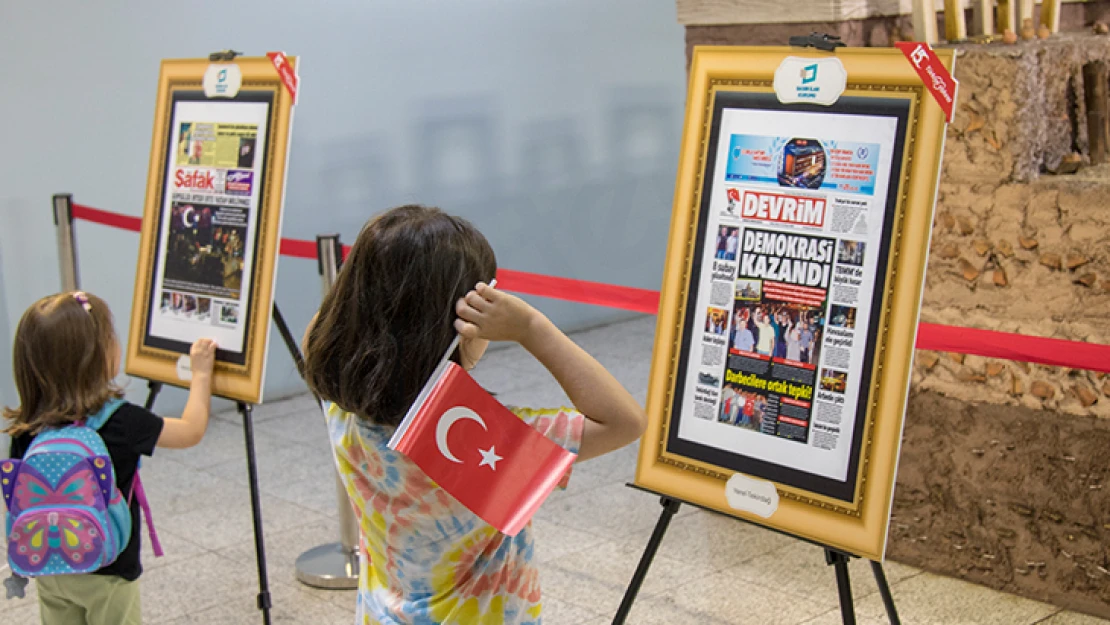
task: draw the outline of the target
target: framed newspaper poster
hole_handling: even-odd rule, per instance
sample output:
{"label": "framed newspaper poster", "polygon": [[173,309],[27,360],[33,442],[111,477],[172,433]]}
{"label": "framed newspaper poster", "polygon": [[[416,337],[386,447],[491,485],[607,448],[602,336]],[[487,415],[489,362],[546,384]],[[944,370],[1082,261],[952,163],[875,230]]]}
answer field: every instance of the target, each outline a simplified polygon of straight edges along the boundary
{"label": "framed newspaper poster", "polygon": [[[647,405],[650,421],[640,452],[636,483],[644,488],[749,520],[842,551],[877,560],[883,558],[945,126],[944,114],[903,54],[895,50],[841,49],[832,54],[788,48],[695,48]],[[951,70],[953,54],[941,52],[943,63]]]}
{"label": "framed newspaper poster", "polygon": [[[162,62],[126,364],[127,374],[173,385],[188,386],[188,349],[197,338],[210,337],[219,343],[212,391],[217,396],[253,403],[261,402],[280,234],[294,90],[286,87],[277,64],[270,58],[240,58],[227,63],[210,63],[206,60],[168,60]],[[280,56],[292,72],[297,59]]]}

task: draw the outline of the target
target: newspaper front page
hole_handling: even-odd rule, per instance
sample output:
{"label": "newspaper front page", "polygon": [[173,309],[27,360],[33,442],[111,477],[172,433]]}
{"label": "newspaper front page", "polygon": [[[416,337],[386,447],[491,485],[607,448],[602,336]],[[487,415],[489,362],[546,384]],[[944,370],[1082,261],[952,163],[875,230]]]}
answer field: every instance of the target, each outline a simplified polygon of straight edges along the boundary
{"label": "newspaper front page", "polygon": [[867,353],[866,337],[871,318],[876,274],[897,131],[896,117],[725,108],[721,113],[720,129],[710,189],[709,212],[701,264],[694,317],[698,321],[691,340],[678,431],[680,439],[838,481],[846,480],[861,397],[859,383]]}
{"label": "newspaper front page", "polygon": [[263,102],[219,102],[177,101],[173,109],[171,152],[166,177],[152,309],[150,313],[150,336],[189,344],[201,337],[215,338],[222,350],[240,354],[245,350],[246,324],[245,314],[250,291],[261,183],[269,105]]}

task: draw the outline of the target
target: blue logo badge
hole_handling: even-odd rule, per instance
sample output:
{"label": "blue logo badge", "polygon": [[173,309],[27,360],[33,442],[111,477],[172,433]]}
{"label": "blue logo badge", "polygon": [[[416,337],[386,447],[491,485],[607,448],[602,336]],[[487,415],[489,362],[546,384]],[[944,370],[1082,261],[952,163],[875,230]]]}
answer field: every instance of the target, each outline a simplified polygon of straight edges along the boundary
{"label": "blue logo badge", "polygon": [[816,81],[818,68],[818,64],[812,64],[803,68],[802,79],[802,83],[803,85],[812,83]]}

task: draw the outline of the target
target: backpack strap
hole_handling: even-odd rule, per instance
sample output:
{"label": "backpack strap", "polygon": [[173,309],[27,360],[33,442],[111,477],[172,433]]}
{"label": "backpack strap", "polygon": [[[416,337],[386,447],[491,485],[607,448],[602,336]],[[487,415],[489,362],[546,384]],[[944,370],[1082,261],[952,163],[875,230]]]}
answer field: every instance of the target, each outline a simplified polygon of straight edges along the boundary
{"label": "backpack strap", "polygon": [[88,417],[85,421],[85,425],[95,430],[99,430],[114,413],[125,403],[125,399],[113,397],[106,402],[98,412]]}
{"label": "backpack strap", "polygon": [[155,557],[162,557],[164,554],[158,537],[154,525],[149,504],[142,485],[139,471],[136,470],[128,500],[129,506],[131,501],[131,494],[135,495],[139,503],[146,521],[152,549]]}
{"label": "backpack strap", "polygon": [[12,498],[14,494],[16,476],[18,473],[21,461],[17,459],[0,460],[0,491],[2,493],[5,504],[10,513],[12,504]]}
{"label": "backpack strap", "polygon": [[[164,554],[153,523],[150,507],[143,488],[140,475],[141,461],[137,464],[135,474],[132,483],[131,491],[128,495],[128,506],[130,506],[133,494],[137,498],[146,521],[153,551],[156,557],[162,557]],[[85,422],[86,426],[98,431],[116,411],[126,402],[121,398],[110,398],[97,413],[88,417]]]}

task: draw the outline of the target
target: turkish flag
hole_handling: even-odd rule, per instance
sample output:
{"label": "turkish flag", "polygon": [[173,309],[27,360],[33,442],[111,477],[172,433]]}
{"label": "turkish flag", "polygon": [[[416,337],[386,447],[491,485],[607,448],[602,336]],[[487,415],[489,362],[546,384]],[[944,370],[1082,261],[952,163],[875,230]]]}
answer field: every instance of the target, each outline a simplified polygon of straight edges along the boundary
{"label": "turkish flag", "polygon": [[389,443],[389,447],[407,456],[434,481],[470,510],[504,534],[515,536],[527,523],[573,464],[576,456],[533,429],[491,396],[457,364],[448,361],[436,371]]}

